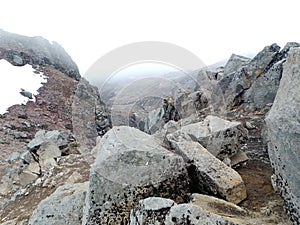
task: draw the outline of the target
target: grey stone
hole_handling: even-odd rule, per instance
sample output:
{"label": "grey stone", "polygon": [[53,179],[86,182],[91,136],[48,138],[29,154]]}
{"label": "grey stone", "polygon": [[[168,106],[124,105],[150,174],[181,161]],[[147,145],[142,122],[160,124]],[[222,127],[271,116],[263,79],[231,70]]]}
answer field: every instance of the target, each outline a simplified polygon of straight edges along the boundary
{"label": "grey stone", "polygon": [[76,90],[72,106],[72,114],[73,132],[77,139],[77,141],[81,144],[80,149],[85,154],[89,152],[96,144],[96,139],[98,135],[102,136],[109,130],[111,126],[111,122],[106,110],[105,104],[101,100],[98,88],[96,86],[90,85],[87,79],[81,78]]}
{"label": "grey stone", "polygon": [[58,188],[55,192],[45,199],[41,201],[30,217],[29,224],[42,225],[47,225],[51,224],[56,225],[66,224],[73,225],[82,225],[82,213],[84,202],[88,188],[88,182],[84,183],[72,184],[67,184],[62,186]]}
{"label": "grey stone", "polygon": [[244,209],[232,203],[225,201],[221,199],[206,195],[200,194],[193,194],[191,198],[191,202],[192,204],[200,207],[204,210],[208,211],[217,215],[221,215],[222,217],[232,221],[238,222],[238,224],[244,224],[248,215],[247,211]]}
{"label": "grey stone", "polygon": [[57,130],[50,131],[40,130],[35,134],[35,138],[28,143],[27,146],[30,150],[33,150],[40,147],[43,142],[51,141],[52,142],[58,147],[66,147],[69,143],[68,139],[65,134]]}
{"label": "grey stone", "polygon": [[256,79],[258,77],[262,74],[267,71],[277,57],[279,52],[280,48],[277,44],[273,44],[266,47],[260,52],[245,66],[241,68],[237,71],[229,74],[224,75],[223,79],[218,82],[218,85],[214,91],[216,94],[221,88],[223,95],[223,99],[227,107],[232,107],[238,105],[240,105],[242,101],[242,97],[245,91],[250,88],[253,83]]}
{"label": "grey stone", "polygon": [[300,48],[292,48],[284,65],[282,78],[279,87],[274,103],[266,118],[266,129],[269,155],[275,174],[277,177],[277,185],[282,196],[285,200],[287,210],[294,224],[300,224],[300,198],[299,194],[300,182],[299,178],[300,164],[300,160],[299,156],[300,152],[300,112],[299,108],[300,104],[300,66]]}
{"label": "grey stone", "polygon": [[257,78],[252,85],[250,89],[247,90],[243,97],[245,103],[254,103],[255,109],[262,109],[268,104],[273,102],[275,98],[279,85],[282,74],[283,64],[286,60],[281,60],[273,65],[268,71]]}
{"label": "grey stone", "polygon": [[163,148],[157,143],[153,137],[134,128],[125,127],[114,127],[104,135],[97,146],[98,150],[97,157],[94,164],[91,169],[89,195],[85,212],[83,224],[127,224],[129,218],[130,210],[137,205],[139,200],[153,196],[170,198],[182,203],[189,191],[189,179],[184,160],[179,156]]}
{"label": "grey stone", "polygon": [[209,224],[228,225],[238,225],[238,223],[233,222],[221,216],[214,214],[203,209],[202,208],[192,204],[178,204],[180,205],[176,205],[171,208],[169,213],[166,217],[165,225],[184,224]]}
{"label": "grey stone", "polygon": [[167,214],[172,206],[176,205],[176,204],[173,200],[164,198],[154,197],[150,197],[143,200],[140,200],[138,205],[135,208],[131,210],[130,215],[130,220],[129,225],[149,224],[156,225],[164,224],[165,218]]}
{"label": "grey stone", "polygon": [[211,153],[218,158],[222,160],[226,157],[230,157],[236,154],[236,153],[242,146],[245,142],[247,137],[248,132],[247,131],[240,122],[224,120],[224,119],[211,115],[206,117],[204,121],[184,126],[181,129],[182,132],[186,132],[194,141],[197,141]]}
{"label": "grey stone", "polygon": [[231,55],[231,56],[224,67],[224,75],[227,75],[236,72],[243,67],[244,67],[249,63],[251,59],[246,57],[234,54]]}
{"label": "grey stone", "polygon": [[33,94],[30,92],[23,89],[22,88],[20,93],[21,95],[30,99],[33,99]]}
{"label": "grey stone", "polygon": [[171,143],[171,145],[179,155],[181,155],[186,161],[190,163],[190,174],[192,174],[192,179],[194,184],[194,188],[198,189],[201,193],[205,193],[209,194],[218,195],[227,200],[236,204],[242,201],[247,197],[246,188],[244,183],[241,177],[237,172],[226,165],[216,158],[203,147],[199,143],[190,141],[180,140],[180,138],[176,138],[172,135],[168,135],[167,138]]}
{"label": "grey stone", "polygon": [[8,157],[6,160],[8,163],[12,163],[12,162],[17,160],[21,158],[21,154],[18,152],[12,152]]}

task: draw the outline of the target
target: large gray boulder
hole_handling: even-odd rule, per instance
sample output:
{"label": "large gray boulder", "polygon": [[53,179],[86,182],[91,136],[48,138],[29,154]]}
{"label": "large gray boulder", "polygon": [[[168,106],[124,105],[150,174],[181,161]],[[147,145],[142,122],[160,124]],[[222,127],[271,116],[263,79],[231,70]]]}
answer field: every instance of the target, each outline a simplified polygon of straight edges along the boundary
{"label": "large gray boulder", "polygon": [[196,192],[211,194],[220,196],[228,201],[232,202],[236,204],[239,203],[247,197],[246,188],[244,183],[241,177],[237,172],[226,165],[216,158],[203,147],[199,143],[186,140],[187,138],[183,136],[185,134],[171,134],[166,136],[167,137],[175,151],[185,159],[190,165],[190,174],[193,181],[193,187],[198,191]]}
{"label": "large gray boulder", "polygon": [[300,156],[300,109],[299,111],[300,102],[300,48],[292,48],[284,65],[283,69],[283,73],[279,88],[272,107],[266,118],[266,126],[268,145],[269,156],[277,179],[277,185],[279,188],[281,194],[285,201],[287,210],[294,224],[300,224],[300,197],[299,193],[300,185]]}
{"label": "large gray boulder", "polygon": [[212,115],[206,117],[204,121],[184,126],[181,129],[181,131],[187,133],[193,140],[198,142],[204,147],[212,154],[218,158],[222,160],[227,157],[231,157],[235,155],[241,148],[245,143],[247,135],[247,131],[241,123],[236,121],[231,121],[225,120],[216,116],[210,116]]}
{"label": "large gray boulder", "polygon": [[102,137],[100,143],[96,146],[95,151],[98,150],[95,162],[91,169],[89,193],[86,205],[83,224],[127,224],[129,218],[130,210],[136,206],[139,200],[153,196],[170,198],[179,202],[183,202],[189,191],[189,180],[187,171],[184,160],[179,156],[165,149],[159,145],[152,136],[131,127],[122,126],[120,127],[114,127]]}
{"label": "large gray boulder", "polygon": [[33,212],[29,220],[29,224],[40,225],[63,225],[61,224],[70,225],[81,225],[82,213],[85,199],[88,188],[88,182],[85,183],[69,184],[60,187],[51,195],[45,199],[41,201],[37,207]]}

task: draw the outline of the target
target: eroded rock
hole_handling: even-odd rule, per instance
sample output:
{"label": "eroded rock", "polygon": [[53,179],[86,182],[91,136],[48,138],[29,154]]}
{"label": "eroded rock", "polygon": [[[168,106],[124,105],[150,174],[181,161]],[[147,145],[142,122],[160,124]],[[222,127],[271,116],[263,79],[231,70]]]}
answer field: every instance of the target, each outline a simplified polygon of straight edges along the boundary
{"label": "eroded rock", "polygon": [[153,196],[170,198],[178,202],[183,202],[189,191],[189,180],[184,160],[179,156],[163,148],[157,143],[153,137],[134,128],[125,127],[113,127],[108,133],[104,135],[100,142],[96,147],[98,150],[97,158],[90,172],[90,181],[89,196],[86,209],[86,214],[84,220],[84,224],[128,224],[130,210],[136,206],[139,200]]}

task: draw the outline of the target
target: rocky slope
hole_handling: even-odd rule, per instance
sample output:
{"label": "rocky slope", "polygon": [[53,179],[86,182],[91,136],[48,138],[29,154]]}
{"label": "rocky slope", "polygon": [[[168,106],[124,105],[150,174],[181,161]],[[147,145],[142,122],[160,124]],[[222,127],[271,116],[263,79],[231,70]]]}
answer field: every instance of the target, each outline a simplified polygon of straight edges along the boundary
{"label": "rocky slope", "polygon": [[[80,154],[95,145],[97,136],[105,133],[110,126],[105,110],[105,106],[101,100],[97,90],[81,77],[76,65],[62,47],[56,43],[52,44],[40,37],[27,37],[10,33],[0,30],[0,60],[6,60],[15,66],[21,67],[26,64],[30,64],[34,69],[47,77],[47,81],[39,90],[39,94],[26,104],[10,106],[7,113],[0,115],[0,194],[1,222],[15,218],[28,218],[34,207],[45,197],[54,191],[54,187],[64,183],[73,174],[79,174],[76,179],[80,181],[87,180],[87,173],[89,166],[84,156]],[[57,145],[52,139],[48,142],[41,141],[34,149],[28,146],[29,142],[33,140],[37,132],[42,130],[52,132],[48,136],[64,140],[64,145]],[[86,95],[89,95],[90,116],[82,119],[80,124],[76,119],[82,117],[86,112],[75,104],[83,105],[87,104]],[[5,74],[0,74],[5,82]],[[82,87],[78,88],[81,83],[86,84]],[[45,151],[50,151],[43,156]],[[85,125],[90,123],[90,127]],[[40,149],[41,153],[36,152]],[[102,126],[96,125],[102,123]]]}
{"label": "rocky slope", "polygon": [[[196,71],[191,75],[197,81],[194,85],[186,77],[168,93],[175,100],[172,104],[180,115],[179,121],[167,120],[163,117],[166,108],[156,99],[135,95],[123,95],[119,100],[119,114],[106,109],[97,89],[80,76],[75,64],[63,50],[41,38],[29,38],[0,31],[1,57],[19,67],[27,63],[48,76],[48,80],[40,90],[35,102],[30,100],[26,105],[17,105],[10,108],[8,113],[0,116],[1,181],[0,188],[0,223],[4,225],[15,224],[131,224],[253,224],[280,225],[299,224],[299,203],[297,174],[299,145],[298,141],[299,101],[299,74],[300,46],[296,43],[288,43],[282,50],[275,44],[266,47],[252,59],[233,55],[224,67],[212,70],[208,68]],[[130,124],[137,127],[124,126],[122,120],[132,121],[131,111],[144,110],[141,106],[148,106],[149,114],[145,111],[142,118],[147,126],[139,127],[137,121]],[[111,129],[110,116],[118,115],[117,124]],[[153,85],[149,91],[154,92],[159,85]],[[131,105],[129,110],[121,107]],[[166,91],[168,85],[162,84]]]}

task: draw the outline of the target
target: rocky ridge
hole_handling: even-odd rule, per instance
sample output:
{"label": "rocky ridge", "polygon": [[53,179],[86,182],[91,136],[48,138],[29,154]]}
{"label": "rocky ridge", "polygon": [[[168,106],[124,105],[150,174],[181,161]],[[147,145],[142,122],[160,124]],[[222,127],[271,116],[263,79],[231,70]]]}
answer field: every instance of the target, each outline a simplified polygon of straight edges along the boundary
{"label": "rocky ridge", "polygon": [[[3,164],[1,172],[1,224],[7,224],[155,224],[292,224],[299,224],[297,206],[297,178],[288,176],[292,170],[297,171],[297,157],[289,161],[287,155],[298,151],[297,144],[297,103],[299,99],[296,85],[299,77],[298,64],[300,49],[298,43],[290,43],[282,50],[275,44],[266,47],[252,60],[234,54],[224,67],[216,70],[201,70],[196,72],[198,85],[189,85],[189,90],[183,89],[173,92],[174,104],[181,116],[179,121],[162,121],[161,114],[154,113],[148,115],[155,126],[150,135],[135,128],[124,126],[115,126],[110,130],[110,118],[96,88],[83,79],[66,73],[70,68],[60,69],[54,66],[56,60],[44,65],[38,64],[38,68],[44,72],[48,71],[48,81],[41,89],[36,102],[11,107],[8,113],[1,116],[1,140],[0,144]],[[287,99],[286,90],[290,88],[292,94],[289,100],[296,104],[284,105],[283,99]],[[70,85],[63,88],[58,86],[61,80]],[[283,132],[279,138],[275,131],[278,126]],[[274,169],[273,188],[271,183],[272,165]],[[287,209],[292,223],[284,211],[283,206]],[[285,143],[292,143],[288,148],[283,147]],[[15,56],[15,63],[21,61]],[[264,120],[268,111],[266,125]],[[292,115],[294,120],[287,121]],[[291,77],[296,80],[291,83]],[[60,87],[53,92],[54,87]],[[289,113],[284,113],[283,107]],[[280,192],[285,202],[279,196]],[[270,84],[270,88],[263,87]],[[280,123],[276,116],[280,116]]]}

